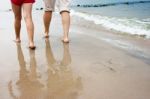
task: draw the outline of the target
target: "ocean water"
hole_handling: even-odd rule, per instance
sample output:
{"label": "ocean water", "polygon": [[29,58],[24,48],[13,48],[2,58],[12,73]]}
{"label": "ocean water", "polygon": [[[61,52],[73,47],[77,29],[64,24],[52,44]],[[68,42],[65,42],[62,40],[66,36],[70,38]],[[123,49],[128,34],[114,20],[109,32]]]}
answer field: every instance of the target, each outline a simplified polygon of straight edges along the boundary
{"label": "ocean water", "polygon": [[[95,25],[98,26],[102,26],[107,29],[112,29],[116,31],[120,31],[117,33],[126,33],[132,35],[138,35],[146,38],[150,38],[150,0],[71,0],[71,11],[72,15],[85,19],[87,21],[92,21],[94,26]],[[11,8],[10,1],[11,0],[5,0],[4,2],[0,4],[0,13],[6,11]],[[34,9],[43,7],[43,0],[36,0],[36,2],[34,5]],[[77,6],[78,4],[78,8]]]}
{"label": "ocean water", "polygon": [[[143,2],[139,1],[141,2],[132,2],[131,5],[129,1],[129,3],[117,3],[117,2],[112,5],[112,3],[106,3],[103,7],[103,4],[99,5],[99,4],[95,4],[91,6],[91,4],[78,7],[72,7],[72,15],[82,18],[88,21],[92,21],[93,23],[93,25],[99,25],[105,27],[103,28],[114,30],[119,32],[117,33],[125,33],[131,35],[141,36],[145,38],[150,38],[150,1]],[[92,7],[95,6],[96,5],[96,7]]]}

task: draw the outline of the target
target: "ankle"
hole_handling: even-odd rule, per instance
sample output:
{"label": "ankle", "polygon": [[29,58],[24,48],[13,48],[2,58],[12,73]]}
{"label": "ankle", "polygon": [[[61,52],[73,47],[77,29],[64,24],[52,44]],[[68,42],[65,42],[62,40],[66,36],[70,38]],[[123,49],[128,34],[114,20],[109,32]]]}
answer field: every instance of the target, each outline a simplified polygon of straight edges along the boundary
{"label": "ankle", "polygon": [[64,36],[63,38],[64,40],[68,40],[69,39],[68,36]]}
{"label": "ankle", "polygon": [[20,38],[18,37],[16,37],[16,41],[20,41]]}
{"label": "ankle", "polygon": [[34,41],[29,41],[29,44],[34,44]]}

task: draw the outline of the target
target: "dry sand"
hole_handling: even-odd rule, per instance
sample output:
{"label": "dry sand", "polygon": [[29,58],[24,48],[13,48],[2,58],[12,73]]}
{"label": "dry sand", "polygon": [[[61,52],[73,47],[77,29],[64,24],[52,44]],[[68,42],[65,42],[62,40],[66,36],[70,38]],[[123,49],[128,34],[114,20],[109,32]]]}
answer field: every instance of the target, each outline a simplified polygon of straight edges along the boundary
{"label": "dry sand", "polygon": [[57,13],[54,16],[51,27],[51,38],[46,40],[42,38],[43,34],[42,11],[33,11],[35,27],[35,42],[38,48],[34,51],[30,51],[27,47],[28,41],[25,26],[23,21],[21,37],[22,39],[22,44],[16,44],[12,41],[15,37],[13,29],[13,17],[12,12],[0,13],[2,14],[0,30],[0,73],[0,99],[150,99],[150,65],[149,63],[150,41],[139,38],[118,35],[113,33],[106,33],[109,31],[92,29],[82,26],[73,16],[70,35],[71,41],[69,44],[63,44],[60,39],[62,35],[62,30],[60,17]]}

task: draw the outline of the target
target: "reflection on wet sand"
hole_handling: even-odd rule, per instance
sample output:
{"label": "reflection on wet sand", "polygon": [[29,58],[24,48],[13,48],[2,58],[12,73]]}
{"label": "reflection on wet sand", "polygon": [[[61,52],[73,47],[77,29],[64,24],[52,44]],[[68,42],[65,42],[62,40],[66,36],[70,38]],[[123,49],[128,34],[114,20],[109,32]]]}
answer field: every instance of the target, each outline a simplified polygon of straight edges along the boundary
{"label": "reflection on wet sand", "polygon": [[[37,63],[36,65],[35,52],[34,50],[29,50],[30,62],[30,71],[27,71],[26,67],[26,63],[24,57],[21,47],[20,43],[19,45],[18,43],[17,48],[18,60],[20,68],[19,75],[19,80],[17,81],[15,86],[17,86],[17,89],[14,88],[11,80],[9,84],[8,87],[9,85],[9,90],[10,94],[13,98],[14,99],[38,99],[41,92],[43,86],[38,79],[36,69]],[[19,93],[19,95],[14,94],[16,93],[16,91],[15,93],[16,89]]]}
{"label": "reflection on wet sand", "polygon": [[[20,44],[17,45],[17,50],[19,66],[20,66],[19,75],[19,79],[17,82],[13,81],[10,81],[8,85],[9,91],[10,96],[14,99],[77,99],[77,98],[81,89],[81,78],[73,73],[70,65],[71,63],[71,56],[69,52],[69,44],[63,44],[64,50],[63,57],[62,61],[59,62],[55,59],[51,48],[50,42],[47,38],[47,40],[45,40],[46,44],[45,51],[46,61],[45,65],[49,67],[48,68],[46,71],[46,76],[47,76],[45,81],[41,81],[41,77],[40,79],[37,75],[37,64],[35,56],[35,51],[33,50],[29,50],[30,62],[30,67],[28,71],[26,65],[26,64],[22,50]],[[39,57],[42,59],[43,59],[43,57]],[[39,76],[42,77],[44,76]]]}
{"label": "reflection on wet sand", "polygon": [[53,55],[49,40],[46,40],[46,56],[48,65],[48,69],[47,71],[48,75],[47,84],[47,92],[48,94],[47,99],[77,99],[78,94],[81,89],[81,81],[80,77],[75,77],[75,75],[73,75],[70,65],[71,63],[71,56],[69,52],[69,44],[67,44],[63,43],[64,50],[63,57],[62,61],[60,62],[54,59],[54,55]]}

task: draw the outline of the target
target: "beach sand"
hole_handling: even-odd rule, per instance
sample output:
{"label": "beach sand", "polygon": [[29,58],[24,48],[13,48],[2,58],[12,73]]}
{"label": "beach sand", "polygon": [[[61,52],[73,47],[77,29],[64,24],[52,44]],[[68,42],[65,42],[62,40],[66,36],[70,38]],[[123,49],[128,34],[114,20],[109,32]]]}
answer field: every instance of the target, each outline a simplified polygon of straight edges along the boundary
{"label": "beach sand", "polygon": [[55,12],[51,26],[51,34],[49,39],[43,39],[43,26],[42,17],[43,11],[33,11],[33,17],[35,25],[35,43],[38,48],[34,51],[29,50],[27,46],[28,44],[28,40],[24,22],[22,26],[21,40],[22,40],[21,44],[17,44],[12,41],[15,37],[13,26],[13,17],[12,12],[5,12],[0,14],[2,14],[0,30],[0,56],[0,99],[150,99],[150,60],[150,40],[146,40],[142,38],[132,37],[125,35],[119,35],[112,31],[108,31],[102,28],[97,29],[87,26],[82,25],[83,20],[72,16],[72,23],[70,33],[70,40],[71,40],[69,44],[65,44],[61,42],[62,31],[61,22],[60,16]]}

